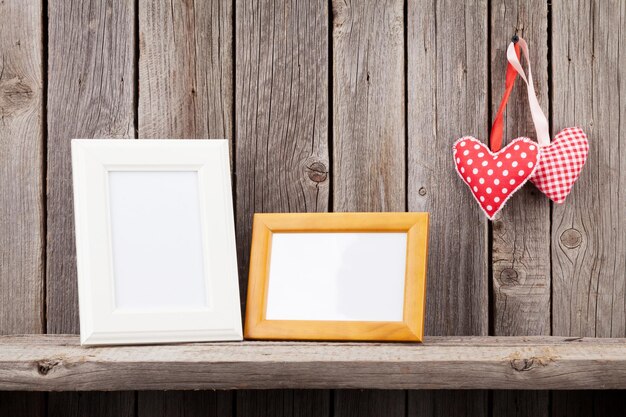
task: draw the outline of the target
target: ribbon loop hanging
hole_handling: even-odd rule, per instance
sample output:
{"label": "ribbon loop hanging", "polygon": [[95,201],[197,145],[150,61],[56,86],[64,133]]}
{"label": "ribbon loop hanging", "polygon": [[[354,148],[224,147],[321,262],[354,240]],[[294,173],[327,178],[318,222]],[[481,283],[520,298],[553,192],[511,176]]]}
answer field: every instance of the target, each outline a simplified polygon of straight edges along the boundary
{"label": "ribbon loop hanging", "polygon": [[[542,110],[537,98],[533,82],[531,66],[527,43],[521,38],[516,38],[516,40],[511,42],[507,49],[507,58],[509,63],[506,72],[505,91],[495,118],[493,124],[490,137],[490,147],[493,153],[500,150],[502,145],[503,125],[503,114],[511,92],[518,73],[527,85],[528,100],[534,125],[536,130],[537,140],[540,146],[546,146],[550,144],[549,125],[546,117]],[[519,61],[520,52],[523,52],[525,60],[528,64],[528,78]]]}

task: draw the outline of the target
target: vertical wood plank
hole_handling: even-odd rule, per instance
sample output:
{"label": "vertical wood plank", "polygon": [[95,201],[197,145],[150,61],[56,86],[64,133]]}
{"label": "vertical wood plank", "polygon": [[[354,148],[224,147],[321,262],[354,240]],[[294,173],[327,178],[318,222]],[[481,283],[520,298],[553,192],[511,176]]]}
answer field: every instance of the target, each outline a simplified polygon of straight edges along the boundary
{"label": "vertical wood plank", "polygon": [[45,393],[23,392],[0,392],[0,417],[13,417],[20,416],[37,417],[46,415],[45,398]]}
{"label": "vertical wood plank", "polygon": [[79,328],[71,172],[70,144],[71,138],[134,138],[134,108],[133,104],[134,86],[134,0],[127,0],[68,2],[60,0],[49,0],[48,5],[49,38],[48,89],[48,157],[47,276],[47,333],[79,333]]}
{"label": "vertical wood plank", "polygon": [[246,287],[252,214],[256,212],[312,212],[328,210],[328,8],[324,1],[294,2],[247,1],[237,2],[236,23],[237,30],[236,39],[236,168],[237,232],[240,267],[240,285],[243,295]]}
{"label": "vertical wood plank", "polygon": [[[429,247],[426,329],[428,335],[486,335],[488,331],[488,239],[487,220],[454,170],[451,147],[455,140],[464,135],[472,135],[485,140],[488,132],[488,75],[487,44],[488,9],[486,0],[472,2],[409,0],[407,6],[407,54],[408,198],[408,208],[412,211],[427,211],[431,213]],[[468,403],[472,404],[470,415],[487,415],[489,403],[486,390],[467,393],[455,391],[409,391],[408,416],[459,416],[468,415]]]}
{"label": "vertical wood plank", "polygon": [[[70,139],[80,137],[130,138],[134,137],[134,25],[134,0],[125,0],[69,2],[58,0],[48,0],[48,7],[48,161],[47,260],[47,329],[49,333],[75,333],[79,332],[71,175]],[[114,393],[49,393],[48,416],[129,416],[134,414],[135,395],[131,392]]]}
{"label": "vertical wood plank", "polygon": [[231,2],[222,0],[200,1],[174,0],[170,2],[141,2],[139,9],[139,38],[140,44],[138,121],[140,138],[232,138],[233,86],[233,30],[232,26],[233,12]]}
{"label": "vertical wood plank", "polygon": [[431,213],[428,270],[427,322],[426,329],[429,335],[486,335],[488,331],[488,313],[487,220],[456,173],[453,164],[451,146],[458,137],[471,134],[486,141],[489,122],[487,106],[487,9],[485,0],[469,4],[448,0],[433,2],[422,0],[411,0],[408,4],[408,32],[407,36],[408,60],[408,208],[413,211],[427,211]]}
{"label": "vertical wood plank", "polygon": [[[285,2],[243,0],[236,2],[236,149],[236,223],[242,308],[245,302],[252,216],[254,212],[311,212],[328,211],[328,4],[320,0],[308,2],[289,1]],[[294,415],[328,416],[330,391],[298,392],[275,390],[271,391],[237,391],[237,416]]]}
{"label": "vertical wood plank", "polygon": [[[232,139],[233,87],[233,10],[231,1],[214,0],[204,2],[175,0],[168,2],[139,2],[139,67],[138,138],[219,138]],[[139,392],[137,398],[138,416],[159,416],[168,417],[206,415],[225,417],[232,415],[232,392]]]}
{"label": "vertical wood plank", "polygon": [[[406,211],[405,156],[404,31],[404,1],[392,0],[377,2],[345,2],[341,0],[332,0],[333,44],[333,206],[334,211]],[[405,416],[406,391],[340,390],[335,392],[334,411],[336,416]]]}
{"label": "vertical wood plank", "polygon": [[269,390],[257,391],[246,390],[237,392],[237,416],[256,417],[264,417],[268,416],[277,417],[321,417],[329,415],[330,407],[330,400],[329,391],[325,390]]}
{"label": "vertical wood plank", "polygon": [[[626,18],[626,3],[619,1],[595,1],[554,2],[552,6],[552,31],[553,129],[556,133],[562,128],[574,125],[581,126],[588,135],[590,146],[587,162],[578,181],[564,205],[554,205],[552,221],[553,335],[612,337],[624,337],[626,330],[625,306],[626,264],[626,201],[621,192],[626,186],[626,144],[623,115],[626,110],[625,101],[620,99],[626,92],[626,80],[619,74],[626,64],[626,55],[620,51],[626,43],[626,32],[621,29]],[[606,408],[599,415],[623,415],[623,406],[616,402],[607,403],[602,393],[590,392],[567,393],[555,392],[553,396],[553,415],[584,416],[594,413],[598,404]]]}
{"label": "vertical wood plank", "polygon": [[334,211],[405,211],[405,176],[404,19],[403,2],[398,0],[388,0],[380,2],[354,2],[350,4],[341,0],[333,0],[333,129],[334,157],[333,165]]}
{"label": "vertical wood plank", "polygon": [[139,398],[138,417],[228,417],[233,415],[233,397],[234,395],[232,391],[176,391],[170,392],[152,391],[138,392]]}
{"label": "vertical wood plank", "polygon": [[[423,390],[421,391],[409,391],[408,402],[408,416],[417,417],[443,416],[466,417],[470,417],[486,415],[486,411],[489,406],[488,401],[488,397],[485,393],[478,391],[457,390],[445,391]],[[493,417],[500,417],[494,413]]]}
{"label": "vertical wood plank", "polygon": [[39,1],[8,0],[0,3],[0,189],[3,193],[0,206],[0,334],[23,333],[41,333],[44,329],[43,318],[44,254],[45,214],[43,196],[43,154],[44,150],[42,101],[43,91],[42,58],[42,31],[41,6]]}
{"label": "vertical wood plank", "polygon": [[591,416],[604,417],[622,417],[626,408],[626,393],[622,390],[609,390],[607,391],[561,391],[555,392],[553,403],[553,408],[552,417],[587,417]]}
{"label": "vertical wood plank", "polygon": [[[44,309],[45,204],[43,195],[44,143],[43,131],[42,14],[41,2],[33,0],[7,0],[0,3],[0,189],[2,193],[0,200],[0,334],[27,333],[41,333],[45,330]],[[45,416],[45,395],[40,393],[30,393],[0,392],[0,416]]]}
{"label": "vertical wood plank", "polygon": [[555,131],[571,125],[580,125],[588,135],[590,146],[588,160],[567,201],[562,205],[555,205],[553,213],[553,334],[559,335],[610,337],[624,337],[626,330],[625,308],[626,256],[626,201],[620,193],[626,186],[626,146],[625,125],[621,117],[626,107],[620,95],[626,94],[626,82],[619,73],[626,64],[626,55],[619,52],[626,42],[626,31],[617,30],[626,19],[626,3],[616,1],[574,1],[553,3],[552,57],[553,63],[553,125]]}
{"label": "vertical wood plank", "polygon": [[510,417],[521,416],[546,417],[550,416],[550,391],[520,391],[498,390],[493,392],[492,409],[492,417]]}
{"label": "vertical wood plank", "polygon": [[[493,223],[493,247],[492,252],[493,274],[494,323],[495,335],[550,335],[550,201],[530,183],[512,197]],[[510,1],[491,4],[491,92],[492,96],[491,121],[495,117],[504,91],[504,81],[507,64],[506,49],[513,34],[521,35],[529,42],[535,88],[542,108],[549,119],[548,62],[547,2],[541,0]],[[536,140],[536,133],[530,114],[525,83],[519,79],[508,103],[504,121],[504,145],[514,138],[528,136]]]}
{"label": "vertical wood plank", "polygon": [[[531,184],[516,192],[492,224],[492,294],[493,324],[494,334],[499,336],[520,335],[549,335],[551,330],[550,283],[550,204],[548,199]],[[542,0],[490,2],[491,36],[490,42],[491,56],[491,121],[495,117],[504,91],[504,81],[507,64],[506,49],[512,35],[517,34],[528,40],[533,68],[534,85],[542,108],[549,119],[548,62],[548,4]],[[549,412],[549,394],[545,392],[498,391],[492,392],[493,415],[522,416],[547,416]],[[536,139],[536,134],[529,109],[526,86],[519,78],[508,103],[504,121],[504,145],[514,138],[526,136]]]}
{"label": "vertical wood plank", "polygon": [[83,416],[88,417],[100,416],[123,417],[135,417],[135,409],[134,394],[126,392],[112,392],[108,393],[94,392],[62,392],[60,393],[51,393],[49,397],[47,417],[79,417]]}
{"label": "vertical wood plank", "polygon": [[341,417],[381,416],[392,417],[404,417],[406,414],[406,390],[387,390],[383,391],[371,390],[341,390],[336,392],[334,406],[334,417]]}

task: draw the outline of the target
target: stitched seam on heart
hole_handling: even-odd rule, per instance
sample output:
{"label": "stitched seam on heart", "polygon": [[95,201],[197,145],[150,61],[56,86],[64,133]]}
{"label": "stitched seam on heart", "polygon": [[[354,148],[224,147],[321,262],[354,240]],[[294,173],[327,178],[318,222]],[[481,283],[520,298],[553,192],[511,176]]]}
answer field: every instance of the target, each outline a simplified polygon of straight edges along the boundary
{"label": "stitched seam on heart", "polygon": [[[489,149],[489,146],[476,138],[472,136],[465,136],[456,140],[452,146],[453,151],[457,144],[467,139],[472,140],[479,144],[483,146],[488,150],[491,155],[497,156],[501,153],[505,151],[510,144],[506,146],[499,151],[494,153]],[[523,141],[531,144],[538,147],[540,149],[537,142],[528,137],[521,136],[514,139],[511,144],[517,141]]]}
{"label": "stitched seam on heart", "polygon": [[[535,141],[527,137],[520,137],[515,139],[508,145],[496,153],[492,153],[489,149],[490,153],[495,156],[507,149],[509,146],[518,141],[529,143],[537,147],[537,152],[534,166],[530,173],[523,182],[511,191],[507,197],[502,202],[499,208],[492,215],[491,217],[483,207],[482,204],[476,195],[472,192],[471,185],[466,182],[462,174],[458,169],[458,166],[455,162],[455,170],[461,179],[468,187],[470,193],[488,219],[493,221],[496,215],[503,209],[510,198],[521,188],[528,182],[538,168],[541,154],[541,149]],[[458,139],[453,145],[453,150],[455,149],[456,145],[462,141],[467,140],[474,141],[480,145],[487,146],[473,136],[465,136]],[[454,159],[454,153],[453,155],[453,161]]]}

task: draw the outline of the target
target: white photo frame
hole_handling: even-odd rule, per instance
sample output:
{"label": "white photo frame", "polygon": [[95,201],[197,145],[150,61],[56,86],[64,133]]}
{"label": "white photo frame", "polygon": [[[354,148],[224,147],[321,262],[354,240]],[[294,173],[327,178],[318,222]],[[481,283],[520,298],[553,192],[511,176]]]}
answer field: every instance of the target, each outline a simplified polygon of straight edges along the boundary
{"label": "white photo frame", "polygon": [[228,144],[227,140],[175,140],[73,139],[72,144],[72,158],[81,345],[137,344],[229,340],[242,340],[242,333]]}

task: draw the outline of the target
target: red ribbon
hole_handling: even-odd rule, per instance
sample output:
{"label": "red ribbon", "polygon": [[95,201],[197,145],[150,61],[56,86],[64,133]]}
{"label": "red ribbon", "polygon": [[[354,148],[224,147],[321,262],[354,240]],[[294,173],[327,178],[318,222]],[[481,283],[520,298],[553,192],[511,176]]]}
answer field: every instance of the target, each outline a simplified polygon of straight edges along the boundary
{"label": "red ribbon", "polygon": [[[498,152],[502,146],[503,124],[503,113],[516,80],[518,74],[514,67],[509,63],[507,66],[505,84],[505,91],[503,96],[497,113],[492,126],[490,137],[490,147],[492,152]],[[515,49],[518,59],[520,56],[520,47],[516,42]]]}

